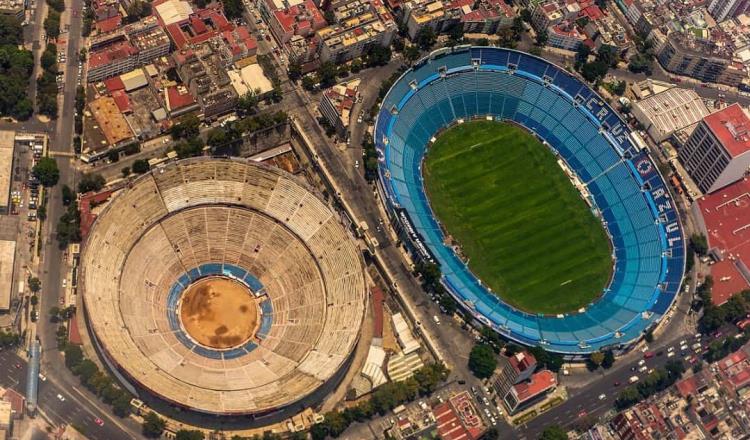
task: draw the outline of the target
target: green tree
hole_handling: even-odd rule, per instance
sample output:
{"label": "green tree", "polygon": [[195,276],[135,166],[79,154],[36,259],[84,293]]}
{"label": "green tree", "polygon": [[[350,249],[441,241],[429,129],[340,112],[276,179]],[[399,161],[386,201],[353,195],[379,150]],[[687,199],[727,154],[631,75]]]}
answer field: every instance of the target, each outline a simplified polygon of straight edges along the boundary
{"label": "green tree", "polygon": [[405,48],[404,53],[404,57],[406,61],[413,62],[415,61],[419,58],[420,54],[419,48],[415,45],[410,45]]}
{"label": "green tree", "polygon": [[0,45],[9,45],[16,46],[22,42],[23,30],[20,21],[14,16],[2,14],[4,15],[0,15]]}
{"label": "green tree", "polygon": [[42,157],[32,169],[32,173],[44,187],[51,187],[57,184],[60,176],[59,168],[55,159],[48,157]]}
{"label": "green tree", "polygon": [[242,18],[242,14],[244,10],[242,0],[223,0],[224,11],[227,18],[232,19],[237,19]]}
{"label": "green tree", "polygon": [[176,124],[171,127],[170,132],[172,138],[176,140],[183,139],[188,139],[197,137],[199,134],[200,120],[193,114],[184,116],[179,119]]}
{"label": "green tree", "polygon": [[589,360],[598,368],[602,365],[605,356],[604,353],[600,352],[595,352],[590,355],[590,356]]}
{"label": "green tree", "polygon": [[539,440],[567,440],[568,438],[567,434],[563,428],[558,425],[550,425],[545,428],[539,436]]}
{"label": "green tree", "polygon": [[183,429],[176,432],[175,440],[202,440],[206,437],[202,431],[194,430],[187,430]]}
{"label": "green tree", "polygon": [[63,185],[61,190],[62,194],[62,201],[64,206],[68,206],[75,200],[76,196],[75,192],[67,185]]}
{"label": "green tree", "polygon": [[124,178],[128,177],[131,173],[131,171],[130,167],[124,167],[121,169],[121,173],[123,177]]}
{"label": "green tree", "polygon": [[497,358],[491,346],[487,344],[476,344],[471,350],[468,363],[469,368],[475,376],[482,379],[490,377],[494,371],[497,365]]}
{"label": "green tree", "polygon": [[151,410],[144,418],[142,426],[142,432],[145,437],[152,438],[159,438],[164,430],[166,422],[155,413]]}
{"label": "green tree", "polygon": [[70,344],[65,347],[64,351],[65,363],[67,367],[71,370],[76,367],[82,362],[83,358],[83,353],[80,346]]}
{"label": "green tree", "polygon": [[548,40],[548,35],[546,30],[540,30],[536,35],[536,40],[535,42],[537,46],[545,46]]}
{"label": "green tree", "polygon": [[690,245],[697,255],[701,256],[705,256],[708,252],[708,245],[707,240],[705,235],[701,234],[692,234],[690,238]]}
{"label": "green tree", "polygon": [[319,79],[322,88],[328,88],[336,83],[336,77],[338,70],[337,66],[333,62],[328,61],[321,64],[321,65],[317,71],[317,75]]}
{"label": "green tree", "polygon": [[102,175],[95,173],[89,173],[83,175],[80,180],[78,186],[78,193],[85,193],[93,191],[98,191],[102,189],[105,185],[106,181]]}
{"label": "green tree", "polygon": [[134,161],[132,165],[132,171],[137,174],[143,174],[149,171],[150,167],[148,161],[144,159],[139,159],[135,161]]}
{"label": "green tree", "polygon": [[423,50],[427,50],[431,49],[437,40],[437,36],[434,30],[429,26],[423,26],[417,33],[415,37],[415,41],[419,47]]}
{"label": "green tree", "polygon": [[605,350],[604,353],[604,358],[602,362],[602,366],[604,369],[608,369],[612,367],[613,366],[615,362],[615,358],[614,354],[612,350]]}
{"label": "green tree", "polygon": [[30,291],[33,293],[38,293],[41,289],[41,282],[39,278],[35,277],[29,277],[28,282]]}

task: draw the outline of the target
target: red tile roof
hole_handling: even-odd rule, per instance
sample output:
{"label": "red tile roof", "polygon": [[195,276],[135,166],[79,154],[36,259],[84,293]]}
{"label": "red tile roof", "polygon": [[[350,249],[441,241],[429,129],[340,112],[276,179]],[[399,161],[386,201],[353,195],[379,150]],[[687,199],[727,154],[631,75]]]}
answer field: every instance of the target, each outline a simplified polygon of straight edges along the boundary
{"label": "red tile roof", "polygon": [[128,95],[122,90],[117,90],[111,94],[112,98],[113,98],[120,112],[123,113],[131,112],[132,110],[131,104]]}
{"label": "red tile roof", "polygon": [[706,229],[709,248],[718,250],[724,261],[714,264],[711,268],[714,279],[714,285],[712,291],[715,300],[720,304],[733,294],[750,286],[736,266],[741,263],[750,268],[750,180],[745,178],[716,192],[698,199],[698,204]]}
{"label": "red tile roof", "polygon": [[509,361],[513,368],[519,373],[526,371],[529,368],[535,368],[537,363],[535,357],[530,353],[525,351],[521,351],[508,358]]}
{"label": "red tile roof", "polygon": [[548,370],[542,370],[533,374],[528,382],[522,382],[513,386],[518,397],[518,402],[523,402],[547,391],[553,388],[557,385],[555,374]]}
{"label": "red tile roof", "polygon": [[89,68],[93,68],[108,64],[117,60],[129,57],[138,53],[137,49],[131,45],[128,41],[120,41],[108,46],[101,50],[93,52],[89,55],[89,59],[88,64]]}
{"label": "red tile roof", "polygon": [[95,26],[99,33],[106,33],[111,32],[117,29],[121,26],[122,21],[122,17],[120,15],[116,15],[116,16],[99,21],[96,22]]}
{"label": "red tile roof", "polygon": [[75,315],[69,320],[69,332],[68,341],[72,344],[81,345],[82,341],[80,333]]}
{"label": "red tile roof", "polygon": [[104,80],[104,84],[107,90],[110,94],[117,90],[124,90],[125,88],[124,84],[120,76],[117,76]]}
{"label": "red tile roof", "polygon": [[171,111],[189,106],[196,102],[194,97],[190,93],[184,86],[172,86],[167,88],[166,98],[169,109]]}
{"label": "red tile roof", "polygon": [[433,414],[436,420],[439,437],[444,440],[475,440],[479,438],[484,431],[484,427],[471,398],[466,391],[450,398],[448,402],[440,404],[433,409]]}
{"label": "red tile roof", "polygon": [[379,287],[375,286],[371,289],[372,295],[373,316],[374,336],[377,337],[382,338],[383,334],[383,309],[384,295],[382,291]]}
{"label": "red tile roof", "polygon": [[739,104],[735,103],[704,118],[704,121],[710,129],[719,140],[730,155],[732,157],[736,157],[750,151],[750,118],[742,109]]}
{"label": "red tile roof", "polygon": [[82,196],[79,206],[80,214],[80,228],[81,236],[84,240],[86,238],[95,219],[96,219],[96,215],[91,212],[91,204],[99,204],[107,200],[111,195],[113,191],[103,191],[99,193],[87,193]]}

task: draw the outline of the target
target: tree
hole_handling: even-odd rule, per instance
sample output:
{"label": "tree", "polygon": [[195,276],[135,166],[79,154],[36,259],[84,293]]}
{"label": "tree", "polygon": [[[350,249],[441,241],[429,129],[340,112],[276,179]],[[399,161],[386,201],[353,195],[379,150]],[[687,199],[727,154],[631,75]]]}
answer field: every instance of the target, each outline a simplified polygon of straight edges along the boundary
{"label": "tree", "polygon": [[51,187],[57,184],[60,176],[60,173],[55,159],[48,157],[42,157],[32,169],[32,173],[44,187]]}
{"label": "tree", "polygon": [[199,135],[200,120],[194,114],[190,114],[179,119],[177,123],[171,127],[170,134],[174,140],[193,138]]}
{"label": "tree", "polygon": [[545,46],[548,40],[548,35],[546,30],[542,30],[537,33],[536,38],[536,45],[539,46]]}
{"label": "tree", "polygon": [[143,174],[149,171],[150,167],[148,161],[144,159],[139,159],[135,161],[134,161],[131,168],[133,173],[138,174]]}
{"label": "tree", "polygon": [[36,306],[37,305],[39,300],[37,295],[32,295],[30,298],[30,303],[32,306]]}
{"label": "tree", "polygon": [[72,201],[75,200],[76,196],[75,192],[67,185],[63,185],[61,190],[62,194],[62,201],[64,206],[69,206]]}
{"label": "tree", "polygon": [[472,349],[469,357],[468,366],[469,368],[475,376],[482,379],[490,377],[494,371],[497,365],[497,361],[496,356],[491,346],[487,344],[476,344]]}
{"label": "tree", "polygon": [[301,64],[297,61],[293,61],[289,63],[287,72],[288,76],[292,81],[296,81],[298,79],[302,76],[302,68]]}
{"label": "tree", "polygon": [[333,62],[328,61],[321,64],[321,65],[317,71],[317,75],[322,88],[328,88],[336,83],[336,75],[338,71],[337,67]]}
{"label": "tree", "polygon": [[637,53],[630,58],[628,65],[628,70],[634,73],[643,73],[650,74],[651,72],[652,59],[651,58],[640,53]]}
{"label": "tree", "polygon": [[708,245],[707,240],[705,235],[696,233],[691,235],[690,240],[690,245],[697,255],[701,256],[705,256],[708,252]]}
{"label": "tree", "polygon": [[249,91],[238,99],[237,107],[242,113],[247,114],[252,114],[256,113],[259,101],[257,93],[253,91]]}
{"label": "tree", "polygon": [[607,73],[608,69],[608,65],[600,60],[598,60],[588,63],[586,63],[582,66],[581,73],[584,78],[589,82],[594,83],[600,80]]}
{"label": "tree", "polygon": [[69,344],[64,350],[65,362],[66,366],[70,369],[77,367],[83,359],[83,353],[80,346],[71,344]]}
{"label": "tree", "polygon": [[175,440],[202,440],[206,437],[202,431],[194,430],[187,430],[183,429],[176,432]]}
{"label": "tree", "polygon": [[420,49],[425,50],[431,49],[437,40],[437,36],[434,30],[429,26],[424,26],[416,33],[415,40]]}
{"label": "tree", "polygon": [[223,0],[223,4],[224,8],[225,16],[230,19],[237,19],[242,18],[242,14],[244,10],[242,0]]}
{"label": "tree", "polygon": [[404,53],[404,58],[409,62],[413,62],[417,60],[419,58],[420,54],[419,48],[415,45],[410,45],[405,48]]}
{"label": "tree", "polygon": [[200,156],[202,154],[203,148],[205,145],[202,139],[196,137],[187,140],[183,140],[175,146],[175,150],[178,156],[178,158],[182,159],[190,157]]}
{"label": "tree", "polygon": [[520,11],[520,16],[523,21],[527,23],[531,23],[532,19],[532,15],[530,11],[526,8],[525,8]]}
{"label": "tree", "polygon": [[16,17],[9,15],[0,15],[0,45],[9,45],[16,46],[22,42],[23,30],[20,22]]}
{"label": "tree", "polygon": [[539,440],[567,440],[568,438],[567,434],[564,429],[557,425],[550,425],[545,428],[539,436]]}
{"label": "tree", "polygon": [[159,438],[161,435],[167,423],[155,413],[151,410],[144,418],[142,426],[142,431],[145,437],[152,438]]}
{"label": "tree", "polygon": [[615,362],[615,358],[614,354],[612,350],[605,350],[604,353],[604,358],[601,365],[604,369],[608,369],[612,367],[613,366]]}
{"label": "tree", "polygon": [[121,169],[121,173],[123,177],[124,178],[128,177],[131,173],[131,171],[130,167],[124,167]]}
{"label": "tree", "polygon": [[80,180],[78,185],[78,189],[79,193],[85,193],[93,191],[98,191],[102,189],[105,185],[106,181],[102,175],[95,173],[89,173],[83,175]]}
{"label": "tree", "polygon": [[604,360],[605,355],[601,352],[595,352],[590,355],[590,360],[597,368],[601,366]]}
{"label": "tree", "polygon": [[28,279],[29,289],[30,289],[32,293],[36,293],[40,291],[41,287],[41,281],[36,277],[31,277]]}
{"label": "tree", "polygon": [[480,438],[480,440],[497,440],[501,439],[500,433],[498,429],[495,427],[491,427],[485,431]]}

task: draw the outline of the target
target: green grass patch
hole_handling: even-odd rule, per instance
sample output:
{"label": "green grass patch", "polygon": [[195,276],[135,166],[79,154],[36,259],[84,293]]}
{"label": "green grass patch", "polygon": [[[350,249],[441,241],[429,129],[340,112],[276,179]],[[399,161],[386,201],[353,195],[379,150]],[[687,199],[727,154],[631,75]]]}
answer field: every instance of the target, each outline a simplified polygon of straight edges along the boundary
{"label": "green grass patch", "polygon": [[532,313],[556,314],[574,311],[596,299],[607,283],[612,269],[612,261],[608,238],[601,223],[591,212],[588,206],[559,166],[553,153],[526,130],[512,124],[487,121],[472,121],[453,127],[442,134],[428,150],[423,169],[426,189],[432,208],[448,234],[460,244],[472,272],[506,302],[522,310]]}

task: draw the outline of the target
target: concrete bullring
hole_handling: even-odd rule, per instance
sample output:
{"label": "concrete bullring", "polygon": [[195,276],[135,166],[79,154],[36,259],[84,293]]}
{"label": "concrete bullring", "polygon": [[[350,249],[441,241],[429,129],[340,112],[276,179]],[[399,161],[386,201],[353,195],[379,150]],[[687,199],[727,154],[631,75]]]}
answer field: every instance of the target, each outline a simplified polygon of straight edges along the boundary
{"label": "concrete bullring", "polygon": [[139,178],[114,198],[97,219],[85,243],[81,260],[81,282],[84,304],[94,337],[107,362],[129,381],[167,401],[198,412],[223,415],[260,414],[283,408],[313,394],[344,366],[358,339],[366,305],[364,273],[359,251],[333,211],[309,188],[284,172],[238,159],[195,159],[171,163]]}

